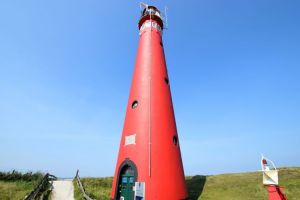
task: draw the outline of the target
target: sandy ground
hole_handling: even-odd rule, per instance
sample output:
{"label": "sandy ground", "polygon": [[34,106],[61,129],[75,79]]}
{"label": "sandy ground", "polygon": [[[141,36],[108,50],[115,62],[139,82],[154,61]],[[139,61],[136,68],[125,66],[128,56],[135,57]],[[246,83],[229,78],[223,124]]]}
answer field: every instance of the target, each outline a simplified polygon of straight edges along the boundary
{"label": "sandy ground", "polygon": [[52,200],[74,200],[74,190],[72,180],[59,180],[57,181],[53,181],[53,187],[52,196]]}

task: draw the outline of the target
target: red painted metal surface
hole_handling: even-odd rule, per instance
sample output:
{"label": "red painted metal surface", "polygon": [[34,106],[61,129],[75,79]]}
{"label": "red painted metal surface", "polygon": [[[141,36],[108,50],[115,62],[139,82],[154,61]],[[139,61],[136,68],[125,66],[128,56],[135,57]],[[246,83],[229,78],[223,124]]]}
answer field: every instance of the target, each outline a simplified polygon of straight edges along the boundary
{"label": "red painted metal surface", "polygon": [[278,186],[274,185],[268,185],[270,186],[266,186],[269,196],[269,200],[287,200],[287,199],[283,191],[283,187]]}
{"label": "red painted metal surface", "polygon": [[[162,36],[161,25],[162,21],[158,18],[142,16],[140,20],[144,20],[140,25],[140,35],[136,60],[125,119],[114,177],[111,194],[111,199],[117,199],[119,181],[121,168],[128,159],[135,164],[137,173],[136,181],[141,182],[145,182],[145,200],[181,200],[187,198],[187,192],[177,131],[166,65],[164,51],[162,43]],[[132,136],[136,134],[134,144],[125,144],[126,136]],[[132,108],[132,103],[135,101],[139,102],[136,108]]]}

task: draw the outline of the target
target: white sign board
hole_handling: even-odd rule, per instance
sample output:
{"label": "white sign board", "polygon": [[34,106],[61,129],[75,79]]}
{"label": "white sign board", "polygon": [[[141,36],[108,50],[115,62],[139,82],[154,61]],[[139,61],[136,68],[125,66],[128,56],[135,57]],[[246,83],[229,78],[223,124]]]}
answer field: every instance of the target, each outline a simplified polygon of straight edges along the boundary
{"label": "white sign board", "polygon": [[134,200],[145,200],[145,182],[135,182],[135,196]]}
{"label": "white sign board", "polygon": [[133,144],[135,145],[136,143],[136,134],[132,134],[132,135],[125,136],[125,146]]}

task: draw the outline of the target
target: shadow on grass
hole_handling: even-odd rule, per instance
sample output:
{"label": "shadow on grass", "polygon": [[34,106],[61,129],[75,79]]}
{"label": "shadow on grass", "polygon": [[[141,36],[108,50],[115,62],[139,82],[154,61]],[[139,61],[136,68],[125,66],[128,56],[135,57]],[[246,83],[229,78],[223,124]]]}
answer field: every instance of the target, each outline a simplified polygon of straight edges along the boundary
{"label": "shadow on grass", "polygon": [[189,200],[196,200],[201,196],[206,180],[206,176],[198,175],[196,175],[191,178],[186,180],[186,184],[187,184]]}

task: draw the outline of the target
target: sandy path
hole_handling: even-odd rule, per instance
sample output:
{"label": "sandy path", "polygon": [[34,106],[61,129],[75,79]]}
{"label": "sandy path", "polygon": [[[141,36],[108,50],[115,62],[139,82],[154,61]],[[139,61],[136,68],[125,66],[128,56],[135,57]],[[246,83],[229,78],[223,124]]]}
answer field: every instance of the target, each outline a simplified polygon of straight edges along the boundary
{"label": "sandy path", "polygon": [[73,185],[72,180],[59,180],[57,181],[53,181],[53,187],[52,196],[52,200],[74,200],[74,189]]}

